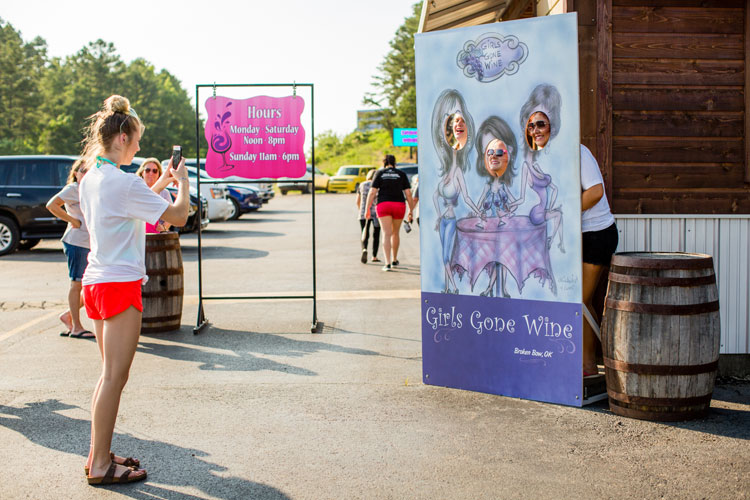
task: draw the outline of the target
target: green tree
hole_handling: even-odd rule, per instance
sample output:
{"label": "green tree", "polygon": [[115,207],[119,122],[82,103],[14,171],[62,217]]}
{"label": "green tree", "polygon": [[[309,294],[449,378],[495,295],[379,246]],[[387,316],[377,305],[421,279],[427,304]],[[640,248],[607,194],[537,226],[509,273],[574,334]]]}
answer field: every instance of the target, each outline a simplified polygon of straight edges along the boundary
{"label": "green tree", "polygon": [[411,16],[405,19],[403,24],[399,27],[390,43],[391,50],[378,67],[379,74],[374,76],[373,84],[377,91],[366,94],[364,103],[382,108],[379,122],[391,132],[395,128],[407,128],[416,127],[416,102],[415,79],[414,36],[418,28],[422,2],[413,4],[413,11]]}
{"label": "green tree", "polygon": [[[44,120],[38,148],[41,153],[77,154],[88,122],[87,118],[97,111],[107,97],[113,94],[119,94],[128,98],[148,129],[141,140],[141,155],[167,158],[174,144],[182,144],[185,156],[195,155],[195,112],[186,91],[182,88],[179,80],[165,70],[157,72],[152,64],[140,57],[127,65],[122,61],[113,44],[98,40],[90,43],[73,56],[51,60],[42,85],[43,100],[42,113]],[[202,138],[202,151],[206,151],[206,141]]]}
{"label": "green tree", "polygon": [[75,154],[79,152],[84,130],[87,124],[87,118],[99,109],[104,99],[114,93],[120,93],[121,83],[121,73],[125,70],[125,65],[117,54],[113,44],[98,40],[90,43],[73,56],[69,56],[63,61],[57,59],[51,62],[50,67],[43,85],[44,102],[42,109],[45,120],[40,140],[39,148],[41,153]]}
{"label": "green tree", "polygon": [[19,31],[15,30],[13,26],[0,18],[0,154],[12,154],[31,153],[36,150],[41,118],[39,108],[43,98],[40,92],[40,82],[45,71],[47,46],[45,41],[38,37],[30,42],[24,42]]}

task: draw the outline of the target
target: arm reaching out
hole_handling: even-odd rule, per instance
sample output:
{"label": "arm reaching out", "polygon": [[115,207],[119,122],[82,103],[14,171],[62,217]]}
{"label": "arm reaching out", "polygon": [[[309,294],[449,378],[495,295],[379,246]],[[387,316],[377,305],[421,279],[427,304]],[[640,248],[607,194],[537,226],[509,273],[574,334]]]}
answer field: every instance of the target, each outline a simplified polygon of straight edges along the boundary
{"label": "arm reaching out", "polygon": [[189,180],[184,157],[183,157],[177,168],[173,168],[170,160],[169,166],[170,176],[178,181],[178,193],[177,198],[174,203],[169,205],[162,215],[161,219],[175,226],[183,226],[186,222],[188,217],[190,200],[189,189]]}

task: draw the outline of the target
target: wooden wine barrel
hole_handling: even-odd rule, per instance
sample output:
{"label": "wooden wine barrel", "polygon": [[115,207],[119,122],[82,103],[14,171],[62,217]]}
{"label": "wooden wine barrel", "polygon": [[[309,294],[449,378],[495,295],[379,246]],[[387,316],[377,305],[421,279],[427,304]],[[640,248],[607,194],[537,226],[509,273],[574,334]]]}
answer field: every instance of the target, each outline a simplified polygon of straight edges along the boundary
{"label": "wooden wine barrel", "polygon": [[183,265],[178,233],[167,232],[158,234],[147,234],[145,258],[146,262],[146,270],[149,280],[143,288],[143,304],[142,327],[141,332],[147,334],[173,331],[180,328],[182,311],[184,289],[183,282]]}
{"label": "wooden wine barrel", "polygon": [[663,421],[687,420],[708,415],[718,363],[720,343],[720,321],[718,295],[712,257],[707,255],[683,253],[618,253],[612,257],[602,328],[602,345],[610,410],[619,415],[641,419]]}

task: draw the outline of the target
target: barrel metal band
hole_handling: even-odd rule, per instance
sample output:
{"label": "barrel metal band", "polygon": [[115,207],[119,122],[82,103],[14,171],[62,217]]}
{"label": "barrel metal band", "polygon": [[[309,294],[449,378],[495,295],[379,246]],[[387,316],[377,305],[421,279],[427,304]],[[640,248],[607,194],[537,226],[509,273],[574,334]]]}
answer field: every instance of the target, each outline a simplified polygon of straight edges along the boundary
{"label": "barrel metal band", "polygon": [[697,365],[659,365],[631,363],[606,357],[603,358],[605,367],[621,372],[633,373],[641,375],[694,375],[713,372],[718,368],[718,359],[709,363]]}
{"label": "barrel metal band", "polygon": [[158,244],[150,244],[147,240],[146,248],[146,252],[157,252],[169,250],[177,250],[181,248],[179,244],[164,245]]}
{"label": "barrel metal band", "polygon": [[649,411],[625,407],[610,399],[610,408],[613,413],[631,418],[641,419],[653,421],[678,421],[704,417],[708,415],[709,411],[709,406],[692,411],[669,412]]}
{"label": "barrel metal band", "polygon": [[142,322],[145,323],[147,322],[153,324],[163,323],[168,322],[175,321],[181,319],[182,314],[177,314],[165,316],[145,317],[142,318]]}
{"label": "barrel metal band", "polygon": [[713,284],[716,282],[715,275],[711,275],[695,277],[657,277],[633,275],[629,275],[613,272],[609,272],[609,281],[613,282],[629,284],[648,285],[660,287],[674,286],[683,287],[700,286]]}
{"label": "barrel metal band", "polygon": [[618,266],[652,269],[694,269],[713,268],[713,260],[711,256],[707,256],[703,257],[699,256],[682,258],[676,259],[660,258],[656,255],[650,257],[638,257],[626,254],[614,254],[611,260],[611,266]]}
{"label": "barrel metal band", "polygon": [[145,298],[170,297],[178,296],[182,296],[184,292],[183,287],[178,289],[170,290],[159,291],[161,290],[155,291],[142,291],[142,297]]}
{"label": "barrel metal band", "polygon": [[152,269],[148,270],[149,277],[154,276],[163,276],[184,275],[184,270],[181,266],[180,268],[158,269]]}
{"label": "barrel metal band", "polygon": [[710,404],[712,397],[712,392],[702,396],[677,398],[661,398],[634,396],[618,392],[608,388],[607,392],[610,398],[624,403],[645,406],[693,406],[706,404]]}
{"label": "barrel metal band", "polygon": [[607,297],[606,302],[607,308],[623,311],[649,314],[664,315],[695,315],[719,311],[719,301],[714,301],[695,304],[680,305],[662,304],[648,304],[614,299]]}

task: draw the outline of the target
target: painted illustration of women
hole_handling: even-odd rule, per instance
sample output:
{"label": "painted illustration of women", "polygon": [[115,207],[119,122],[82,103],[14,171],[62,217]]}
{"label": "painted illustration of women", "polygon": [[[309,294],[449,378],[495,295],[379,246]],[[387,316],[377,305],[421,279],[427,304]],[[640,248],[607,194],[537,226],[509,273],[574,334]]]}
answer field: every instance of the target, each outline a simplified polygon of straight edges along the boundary
{"label": "painted illustration of women", "polygon": [[[515,198],[509,190],[512,180],[516,173],[514,164],[518,150],[516,140],[511,128],[504,120],[496,116],[490,116],[481,125],[477,133],[476,142],[477,157],[476,166],[476,172],[487,180],[477,205],[481,211],[481,221],[475,226],[483,230],[486,219],[494,217],[500,219],[498,226],[502,225],[505,218],[512,215],[512,210],[515,210]],[[504,298],[510,297],[506,288],[506,284],[508,269],[499,262],[492,262],[486,267],[489,277],[489,283],[487,287],[480,295],[485,296],[493,296],[493,289],[500,273],[501,292]]]}
{"label": "painted illustration of women", "polygon": [[[520,112],[520,123],[525,135],[524,147],[526,151],[523,165],[520,197],[511,205],[515,207],[521,205],[525,200],[527,188],[535,193],[538,203],[530,210],[529,218],[534,225],[541,225],[551,221],[553,229],[547,238],[545,251],[547,255],[555,237],[559,236],[558,249],[564,253],[562,224],[563,216],[561,206],[555,206],[558,190],[551,175],[545,172],[539,164],[544,150],[550,147],[550,142],[558,134],[561,124],[560,116],[561,96],[555,87],[547,84],[540,84],[533,90]],[[539,276],[543,280],[549,278],[551,290],[556,294],[556,285],[550,269],[547,276]]]}
{"label": "painted illustration of women", "polygon": [[445,277],[445,287],[442,293],[459,293],[451,271],[451,259],[456,239],[456,209],[460,195],[467,205],[476,213],[481,212],[468,195],[463,173],[468,169],[468,156],[474,131],[474,123],[466,108],[464,98],[455,90],[449,89],[442,92],[436,102],[432,117],[432,138],[440,163],[440,179],[433,197],[437,218],[435,230],[439,232],[442,249],[442,259]]}

